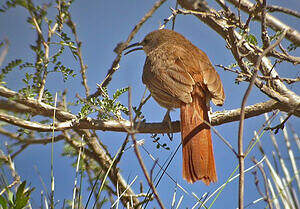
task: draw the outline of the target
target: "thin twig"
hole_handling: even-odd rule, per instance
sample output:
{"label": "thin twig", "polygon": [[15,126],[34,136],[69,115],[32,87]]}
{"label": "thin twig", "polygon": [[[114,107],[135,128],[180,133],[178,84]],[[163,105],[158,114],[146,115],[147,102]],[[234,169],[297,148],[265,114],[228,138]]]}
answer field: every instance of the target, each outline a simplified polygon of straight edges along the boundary
{"label": "thin twig", "polygon": [[263,200],[264,198],[265,200],[265,195],[264,194],[261,190],[260,188],[259,181],[257,174],[257,169],[255,169],[252,173],[254,176],[254,183],[258,192]]}
{"label": "thin twig", "polygon": [[283,54],[286,54],[284,55],[289,56],[288,52],[286,51],[282,45],[283,44],[280,44],[278,45]]}
{"label": "thin twig", "polygon": [[188,10],[178,9],[173,11],[177,14],[189,15],[191,14],[195,15],[199,15],[203,17],[211,16],[212,17],[220,18],[220,15],[217,13],[211,11],[209,12],[201,12],[192,10]]}
{"label": "thin twig", "polygon": [[24,145],[22,145],[20,149],[13,154],[11,156],[12,160],[13,159],[22,152],[30,145],[26,144]]}
{"label": "thin twig", "polygon": [[42,78],[40,87],[37,100],[40,101],[42,101],[42,99],[44,92],[46,81],[48,73],[47,69],[45,68],[43,68],[44,70]]}
{"label": "thin twig", "polygon": [[[43,45],[45,50],[44,57],[45,58],[44,63],[46,63],[44,67],[43,68],[43,75],[42,77],[40,86],[37,100],[40,102],[42,101],[42,97],[43,97],[46,80],[48,72],[47,73],[47,68],[49,57],[49,46],[43,35],[42,31],[38,23],[34,14],[31,10],[28,10],[30,14],[33,21],[35,27],[39,36],[40,39],[41,37],[42,43]],[[50,38],[51,37],[48,37],[48,41]]]}
{"label": "thin twig", "polygon": [[238,19],[240,24],[241,22],[241,12],[240,14],[241,6],[241,0],[238,0]]}
{"label": "thin twig", "polygon": [[279,130],[284,128],[285,124],[292,115],[292,113],[289,113],[287,117],[279,124],[273,127],[268,127],[264,129],[267,130],[275,130],[274,133],[277,134]]}
{"label": "thin twig", "polygon": [[244,95],[241,106],[241,111],[239,127],[238,136],[238,144],[239,164],[240,177],[239,180],[239,208],[242,209],[244,208],[244,172],[243,174],[244,167],[244,163],[243,142],[243,134],[245,114],[245,110],[246,104],[248,97],[249,96],[255,81],[261,61],[266,54],[270,51],[272,50],[282,41],[286,34],[286,30],[285,30],[274,44],[271,45],[266,49],[263,52],[258,58],[256,63],[255,64],[254,72],[249,85]]}
{"label": "thin twig", "polygon": [[152,190],[157,201],[160,207],[163,209],[165,208],[161,200],[150,176],[147,171],[146,167],[142,159],[138,146],[137,141],[135,137],[135,133],[133,125],[133,118],[131,108],[132,108],[131,97],[131,89],[129,86],[128,95],[129,116],[131,123],[131,132],[129,133],[133,141],[135,154],[136,154],[138,161],[142,169],[149,186]]}
{"label": "thin twig", "polygon": [[158,28],[161,29],[165,28],[167,23],[171,20],[173,19],[174,20],[177,15],[176,10],[175,10],[172,8],[170,8],[172,12],[172,13],[169,17],[164,19],[164,23]]}
{"label": "thin twig", "polygon": [[269,55],[273,57],[277,58],[281,60],[289,62],[295,65],[299,64],[300,62],[300,57],[296,57],[291,55],[287,55],[283,53],[278,52],[277,50],[275,50],[271,51],[268,55]]}
{"label": "thin twig", "polygon": [[3,193],[8,189],[12,188],[12,187],[20,182],[20,177],[17,172],[16,172],[14,163],[9,155],[7,156],[6,157],[0,149],[0,159],[7,164],[11,172],[11,176],[13,177],[14,181],[3,189],[0,193],[0,195],[1,197]]}
{"label": "thin twig", "polygon": [[269,12],[281,12],[289,15],[296,16],[294,17],[300,18],[300,13],[298,11],[292,10],[288,8],[283,7],[275,5],[267,5],[267,7],[266,7]]}
{"label": "thin twig", "polygon": [[192,15],[190,14],[196,15],[200,15],[204,17],[209,16],[216,17],[220,17],[217,13],[209,12],[202,12],[190,10],[177,9],[177,4],[175,9],[171,8],[172,13],[168,18],[164,19],[164,23],[158,28],[161,29],[165,28],[167,23],[172,20],[173,21],[172,26],[172,31],[174,28],[174,24],[176,17],[178,14],[187,15]]}
{"label": "thin twig", "polygon": [[0,67],[1,67],[3,62],[5,59],[8,52],[9,46],[9,40],[8,39],[4,39],[4,42],[5,46],[3,50],[0,55]]}
{"label": "thin twig", "polygon": [[266,23],[266,0],[263,0],[261,6],[261,14],[262,18],[261,23],[261,38],[263,43],[263,47],[261,48],[266,49],[270,44],[270,39],[268,35]]}
{"label": "thin twig", "polygon": [[237,158],[238,156],[238,154],[237,153],[229,142],[230,141],[228,141],[214,128],[208,121],[204,120],[201,119],[203,123],[204,123],[210,127],[213,131],[225,144],[235,155]]}
{"label": "thin twig", "polygon": [[161,171],[162,169],[171,180],[171,182],[172,180],[174,184],[175,182],[176,187],[180,188],[184,193],[189,194],[186,189],[185,189],[180,185],[178,183],[166,170],[163,165],[160,165],[160,164],[151,154],[142,144],[141,147],[148,155],[154,162],[157,162],[157,164]]}
{"label": "thin twig", "polygon": [[[154,5],[145,15],[133,29],[129,35],[125,43],[123,43],[120,45],[118,45],[115,51],[117,51],[117,55],[112,64],[111,68],[109,69],[105,78],[102,82],[101,85],[102,87],[106,87],[108,85],[112,78],[112,76],[114,73],[119,67],[119,63],[121,59],[123,50],[125,49],[141,27],[153,14],[166,0],[158,0]],[[100,90],[99,88],[96,92],[89,96],[89,98],[96,97],[97,97],[102,94],[101,88]]]}
{"label": "thin twig", "polygon": [[[176,29],[175,28],[175,25],[176,17],[175,15],[174,18],[172,20],[172,30]],[[177,0],[176,1],[175,10],[179,9],[178,8],[178,4],[179,5]]]}
{"label": "thin twig", "polygon": [[[79,168],[81,157],[82,159],[82,154],[84,150],[83,147],[84,149],[83,144],[83,138],[81,142],[82,144],[81,149],[79,151],[77,159],[76,170],[75,175],[74,186],[73,190],[72,205],[72,209],[76,208],[75,207],[75,201],[76,197],[77,185],[78,178]],[[82,138],[84,137],[83,135]],[[79,199],[78,201],[80,201]]]}
{"label": "thin twig", "polygon": [[[38,34],[39,38],[41,38],[41,40],[45,50],[44,57],[44,65],[42,69],[43,69],[43,75],[40,84],[40,86],[37,100],[40,102],[41,102],[43,97],[46,81],[48,73],[47,68],[49,60],[49,44],[51,40],[52,35],[54,34],[58,26],[58,25],[57,21],[52,28],[50,27],[48,27],[48,34],[47,41],[44,37],[43,33],[34,13],[29,9],[28,9],[34,25]],[[64,15],[65,14],[62,14],[62,20]]]}
{"label": "thin twig", "polygon": [[[274,120],[280,111],[279,110],[275,110],[277,111],[274,111],[270,117],[265,121],[256,133],[259,135],[260,133],[261,135],[261,132],[265,130],[264,128]],[[249,143],[247,147],[245,152],[245,156],[247,156],[255,145],[256,142],[260,142],[259,141],[256,135],[255,134]]]}
{"label": "thin twig", "polygon": [[[278,76],[274,77],[268,76],[257,75],[257,78],[267,81],[279,80],[288,84],[292,84],[300,81],[300,77],[292,78],[283,78]],[[215,66],[223,68],[225,71],[229,71],[237,74],[239,79],[239,77],[245,77],[244,80],[249,81],[251,81],[250,80],[252,76],[253,75],[245,73],[238,71],[240,70],[235,70],[228,67],[222,66],[224,65],[216,64]],[[239,80],[240,82],[240,79]]]}
{"label": "thin twig", "polygon": [[71,29],[75,37],[75,39],[77,47],[76,54],[79,59],[80,66],[80,70],[82,79],[82,84],[85,90],[86,97],[88,97],[90,93],[90,90],[87,83],[86,71],[87,67],[84,63],[83,60],[81,48],[82,44],[79,40],[77,32],[76,25],[72,20],[70,15],[69,14],[69,18],[67,23]]}
{"label": "thin twig", "polygon": [[[53,209],[54,209],[54,192],[55,188],[54,173],[54,165],[53,167],[54,161],[54,134],[55,130],[54,123],[55,125],[56,114],[55,116],[56,111],[54,111],[53,114],[53,121],[52,134],[51,151],[51,168],[50,166],[51,174],[51,184],[50,201],[50,208]],[[54,106],[56,109],[57,99],[57,93],[55,95]]]}
{"label": "thin twig", "polygon": [[259,162],[253,157],[251,158],[254,164],[258,164],[258,167],[263,177],[265,190],[265,196],[262,196],[264,199],[268,204],[270,209],[274,208],[272,206],[272,204],[269,192],[268,185],[267,177],[262,165],[257,163]]}
{"label": "thin twig", "polygon": [[34,144],[41,144],[45,145],[49,143],[56,142],[60,141],[64,139],[64,136],[62,135],[58,135],[53,138],[51,137],[52,138],[39,139],[35,139],[29,138],[31,139],[25,139],[22,141],[20,142],[22,143],[31,145]]}
{"label": "thin twig", "polygon": [[[122,145],[121,150],[118,157],[116,158],[116,162],[115,164],[117,165],[121,159],[122,156],[125,151],[126,146],[129,141],[129,136],[130,136],[128,133]],[[139,105],[139,106],[136,111],[139,112],[140,112],[142,108],[151,97],[151,95],[150,93],[146,99],[145,100],[146,88],[143,95],[143,96]],[[136,113],[136,115],[133,120],[135,124],[135,128],[138,129],[138,126],[139,128],[141,122],[139,117]],[[136,125],[136,120],[139,119],[139,121]]]}
{"label": "thin twig", "polygon": [[[266,20],[267,18],[267,26],[271,28],[276,31],[288,30],[285,38],[286,38],[292,42],[296,45],[299,45],[300,41],[300,35],[299,31],[296,30],[285,24],[278,19],[271,15],[267,15]],[[251,1],[247,0],[239,1],[241,0],[228,0],[228,2],[229,2],[236,6],[240,5],[242,10],[248,13],[251,13],[251,9],[252,9],[254,5]],[[255,17],[255,19],[261,20],[261,15],[259,14],[258,13]]]}
{"label": "thin twig", "polygon": [[[229,179],[215,190],[215,191],[211,193],[207,199],[202,203],[205,204],[206,204],[207,201],[212,198],[215,194],[221,190],[222,191],[225,186],[230,182],[232,182],[232,181],[240,176],[240,174],[238,174],[234,176]],[[258,165],[262,163],[265,159],[265,157],[263,157],[258,163],[244,170],[244,174],[245,173],[251,170],[257,166]],[[233,174],[230,175],[233,175],[235,171],[234,170]]]}
{"label": "thin twig", "polygon": [[[173,160],[175,156],[182,144],[181,142],[177,147],[174,152],[170,154],[169,159],[166,159],[166,160],[163,165],[162,167],[163,167],[165,168],[161,170],[164,171],[160,174],[159,178],[156,183],[155,186],[156,187],[158,186],[161,180],[165,173],[166,173],[167,169]],[[149,189],[147,193],[147,196],[149,196],[150,189]],[[155,178],[158,177],[159,173],[160,172],[158,172]],[[147,201],[147,203],[144,208],[146,208],[146,207],[148,203]],[[189,195],[190,195],[190,193],[186,193]],[[166,166],[163,166],[165,165],[166,163]],[[152,195],[152,194],[150,195],[151,197]]]}
{"label": "thin twig", "polygon": [[249,25],[253,17],[252,12],[250,15],[249,13],[248,19],[247,19],[245,24],[244,25],[243,29],[248,32],[249,30]]}

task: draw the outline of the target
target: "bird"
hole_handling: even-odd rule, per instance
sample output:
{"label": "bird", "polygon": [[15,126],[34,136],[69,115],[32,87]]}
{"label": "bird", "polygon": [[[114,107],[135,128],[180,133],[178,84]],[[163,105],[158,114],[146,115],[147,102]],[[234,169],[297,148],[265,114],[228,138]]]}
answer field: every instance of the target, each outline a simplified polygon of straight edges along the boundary
{"label": "bird", "polygon": [[142,81],[150,91],[151,95],[158,104],[167,109],[167,115],[172,110],[176,108],[180,108],[180,124],[182,147],[182,162],[183,166],[182,173],[183,177],[188,183],[192,183],[202,180],[207,186],[212,182],[217,182],[217,178],[211,133],[208,114],[210,106],[209,105],[210,99],[216,106],[223,106],[225,99],[225,95],[222,82],[219,75],[211,63],[207,55],[193,44],[181,34],[172,30],[164,29],[160,29],[151,32],[140,42],[129,45],[125,50],[130,49],[125,54],[138,50],[143,50],[146,55],[145,63],[143,68]]}

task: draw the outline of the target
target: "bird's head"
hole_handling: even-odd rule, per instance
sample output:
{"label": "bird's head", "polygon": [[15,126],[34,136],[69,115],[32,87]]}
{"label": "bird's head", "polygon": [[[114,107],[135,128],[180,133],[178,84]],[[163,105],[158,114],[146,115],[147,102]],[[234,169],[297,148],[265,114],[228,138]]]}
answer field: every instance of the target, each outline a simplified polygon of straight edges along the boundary
{"label": "bird's head", "polygon": [[134,47],[139,46],[136,48],[134,48],[126,52],[125,55],[134,51],[139,50],[144,50],[146,54],[148,54],[153,50],[165,43],[170,43],[179,41],[176,39],[181,39],[181,35],[171,30],[163,29],[159,29],[161,30],[157,30],[153,31],[146,35],[144,39],[140,42],[139,42],[132,44],[125,48],[125,50]]}

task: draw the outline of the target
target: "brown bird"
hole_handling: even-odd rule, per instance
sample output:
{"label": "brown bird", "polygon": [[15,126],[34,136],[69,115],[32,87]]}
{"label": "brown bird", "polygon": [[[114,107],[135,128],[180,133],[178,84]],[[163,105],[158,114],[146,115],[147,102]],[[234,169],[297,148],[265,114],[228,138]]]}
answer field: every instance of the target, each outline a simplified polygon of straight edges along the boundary
{"label": "brown bird", "polygon": [[149,90],[152,96],[162,107],[167,108],[167,113],[174,108],[180,108],[181,124],[182,149],[183,153],[183,178],[190,183],[201,180],[208,186],[211,182],[216,182],[217,180],[210,127],[202,121],[209,121],[208,113],[209,107],[209,101],[212,100],[215,105],[223,106],[225,96],[221,80],[218,74],[212,65],[206,54],[196,47],[188,40],[180,34],[171,30],[162,29],[156,30],[146,35],[142,42],[130,45],[126,49],[136,46],[142,46],[126,52],[126,54],[136,50],[144,50],[147,56],[144,66],[142,80]]}

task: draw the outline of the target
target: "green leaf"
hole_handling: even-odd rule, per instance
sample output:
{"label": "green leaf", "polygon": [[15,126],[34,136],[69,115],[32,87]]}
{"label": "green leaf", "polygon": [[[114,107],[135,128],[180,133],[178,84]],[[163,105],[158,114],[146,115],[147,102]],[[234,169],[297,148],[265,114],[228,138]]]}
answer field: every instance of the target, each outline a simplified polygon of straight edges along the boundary
{"label": "green leaf", "polygon": [[4,80],[5,75],[12,71],[12,69],[21,64],[22,62],[22,60],[20,59],[16,59],[7,64],[7,66],[1,69],[0,78],[1,78],[0,82],[3,78]]}
{"label": "green leaf", "polygon": [[293,43],[291,43],[287,48],[287,49],[289,52],[292,51],[296,50],[299,46],[298,44],[298,46]]}
{"label": "green leaf", "polygon": [[9,204],[13,205],[14,201],[13,200],[13,193],[9,190],[7,190],[7,193]]}
{"label": "green leaf", "polygon": [[34,188],[28,189],[26,189],[26,181],[25,181],[21,183],[21,184],[18,188],[15,196],[14,209],[23,209],[28,204],[30,197],[31,192],[35,189]]}
{"label": "green leaf", "polygon": [[246,35],[246,40],[250,43],[254,45],[257,45],[258,44],[257,40],[255,36],[251,34],[250,33],[247,37]]}
{"label": "green leaf", "polygon": [[272,36],[270,36],[270,41],[272,41],[276,39],[281,35],[283,31],[278,31]]}
{"label": "green leaf", "polygon": [[129,88],[127,86],[126,88],[118,89],[113,95],[113,99],[115,100],[124,93],[127,92]]}
{"label": "green leaf", "polygon": [[23,181],[19,187],[18,187],[16,195],[16,199],[20,198],[23,194],[25,189],[26,183],[26,181]]}
{"label": "green leaf", "polygon": [[7,200],[2,196],[4,195],[0,196],[0,205],[1,205],[3,209],[7,209],[7,203],[8,205]]}

